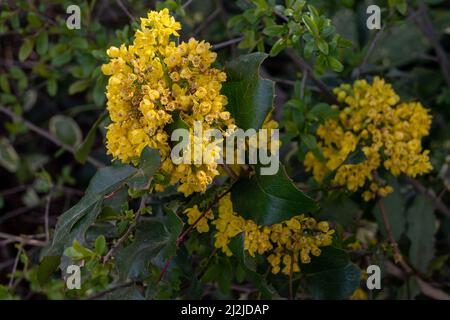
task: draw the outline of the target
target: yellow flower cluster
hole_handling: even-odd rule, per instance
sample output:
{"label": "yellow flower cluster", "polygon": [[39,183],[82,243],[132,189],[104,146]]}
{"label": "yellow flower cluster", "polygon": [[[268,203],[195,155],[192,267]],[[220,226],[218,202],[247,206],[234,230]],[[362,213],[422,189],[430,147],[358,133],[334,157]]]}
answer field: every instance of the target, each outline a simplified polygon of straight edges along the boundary
{"label": "yellow flower cluster", "polygon": [[219,201],[218,218],[211,223],[215,225],[217,230],[215,237],[215,247],[220,249],[228,256],[232,255],[229,245],[231,239],[241,233],[244,233],[244,248],[251,256],[267,254],[267,259],[272,268],[272,271],[275,275],[281,271],[285,274],[290,274],[292,268],[292,272],[300,272],[299,261],[306,263],[310,263],[310,255],[318,256],[322,253],[319,247],[331,245],[332,241],[332,236],[335,230],[330,230],[327,222],[316,222],[315,219],[301,215],[294,217],[287,221],[269,226],[259,226],[254,221],[245,219],[233,211],[233,207],[229,193]]}
{"label": "yellow flower cluster", "polygon": [[[378,168],[382,166],[396,177],[402,173],[414,177],[419,174],[428,173],[432,168],[428,158],[429,150],[422,151],[421,139],[428,135],[432,119],[427,110],[419,102],[403,103],[390,85],[380,78],[376,77],[371,85],[366,80],[358,80],[352,86],[347,84],[341,86],[334,91],[338,98],[345,106],[340,112],[337,119],[329,119],[317,129],[317,135],[323,140],[318,144],[326,161],[320,161],[311,152],[307,153],[304,163],[307,171],[312,171],[316,180],[321,182],[329,172],[336,170],[336,174],[332,183],[337,186],[345,186],[348,190],[353,192],[367,185],[362,197],[367,201],[377,196],[384,196],[391,192],[392,188],[377,180],[375,174]],[[356,150],[359,144],[367,160],[357,164],[343,164],[350,154]]]}
{"label": "yellow flower cluster", "polygon": [[[103,73],[110,76],[107,88],[107,107],[112,123],[107,127],[106,144],[109,154],[125,163],[134,162],[146,146],[159,149],[162,159],[162,172],[170,178],[170,184],[180,183],[178,190],[187,196],[194,192],[203,192],[218,173],[216,162],[192,165],[188,164],[174,165],[170,157],[171,147],[168,140],[170,139],[168,125],[173,122],[175,117],[179,117],[192,129],[195,121],[200,121],[204,131],[211,129],[218,129],[222,131],[235,128],[234,121],[224,107],[227,103],[227,98],[220,94],[222,84],[226,79],[226,73],[211,67],[216,58],[216,53],[212,52],[210,44],[191,39],[178,45],[174,42],[179,35],[177,31],[181,29],[180,24],[165,9],[159,12],[153,11],[149,12],[147,18],[141,18],[141,28],[136,31],[133,44],[128,46],[112,47],[107,50],[110,62],[102,66]],[[164,185],[156,185],[157,192],[164,189]]]}
{"label": "yellow flower cluster", "polygon": [[184,212],[187,216],[188,218],[188,224],[191,225],[195,224],[195,229],[200,233],[204,233],[209,231],[209,227],[208,220],[213,219],[213,214],[211,210],[206,213],[204,217],[200,218],[202,216],[202,212],[199,209],[197,205],[194,206],[194,207],[186,209]]}

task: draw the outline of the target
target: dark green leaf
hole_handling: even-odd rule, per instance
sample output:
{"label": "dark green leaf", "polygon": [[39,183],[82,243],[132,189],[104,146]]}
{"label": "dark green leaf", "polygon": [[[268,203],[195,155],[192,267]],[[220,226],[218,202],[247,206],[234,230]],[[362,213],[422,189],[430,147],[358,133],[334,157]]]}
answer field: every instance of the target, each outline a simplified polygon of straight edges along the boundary
{"label": "dark green leaf", "polygon": [[61,255],[65,247],[72,245],[73,241],[76,240],[82,244],[84,243],[84,237],[87,230],[94,222],[101,211],[102,202],[105,195],[118,188],[131,176],[136,172],[135,168],[125,165],[118,165],[99,169],[91,180],[84,197],[73,207],[60,216],[56,225],[55,232],[51,245],[43,250],[42,255]]}
{"label": "dark green leaf", "polygon": [[45,256],[40,263],[37,272],[37,279],[40,285],[42,286],[46,284],[50,279],[53,274],[57,269],[59,265],[61,260],[61,256]]}
{"label": "dark green leaf", "polygon": [[107,112],[104,112],[95,122],[91,128],[90,129],[85,139],[80,145],[77,149],[74,155],[76,160],[81,163],[84,164],[86,160],[86,159],[90,152],[94,143],[95,137],[96,132],[101,123],[107,118]]}
{"label": "dark green leaf", "polygon": [[331,247],[323,247],[320,257],[313,257],[310,264],[301,265],[301,269],[304,274],[310,294],[316,299],[344,299],[349,297],[359,285],[360,281],[360,272],[357,266],[351,263],[345,251]]}
{"label": "dark green leaf", "polygon": [[95,220],[101,210],[101,201],[103,197],[97,194],[87,194],[73,207],[60,216],[56,225],[55,232],[51,245],[43,250],[42,255],[45,256],[61,255],[65,247],[71,245],[75,239],[84,244],[84,234],[89,227]]}
{"label": "dark green leaf", "polygon": [[261,175],[259,172],[250,179],[243,179],[236,183],[232,190],[231,194],[234,207],[239,214],[248,219],[251,219],[260,224],[269,225],[286,220],[294,216],[314,210],[318,208],[316,202],[295,187],[287,175],[283,166],[281,166],[277,174],[273,175]]}
{"label": "dark green leaf", "polygon": [[367,159],[361,147],[359,146],[357,146],[356,150],[350,154],[344,162],[343,164],[348,165],[355,165],[363,162],[367,160]]}
{"label": "dark green leaf", "polygon": [[181,231],[183,226],[178,217],[174,216],[176,213],[170,213],[165,220],[155,219],[146,220],[141,222],[137,225],[134,241],[127,246],[120,247],[115,255],[118,270],[121,279],[133,278],[134,279],[148,276],[148,270],[150,262],[154,265],[161,266],[176,252],[176,240]]}
{"label": "dark green leaf", "polygon": [[229,108],[232,115],[235,118],[237,126],[245,130],[251,128],[257,129],[261,128],[266,116],[273,110],[274,88],[274,82],[269,80],[260,78],[259,71],[259,67],[268,54],[262,53],[252,53],[252,54],[241,56],[227,65],[228,80],[223,87],[224,94],[228,97],[229,103]]}
{"label": "dark green leaf", "polygon": [[436,222],[433,205],[423,195],[419,195],[415,200],[407,212],[407,235],[411,242],[409,253],[409,258],[411,263],[416,269],[422,273],[426,273],[430,262],[434,257],[435,250],[434,245],[434,237],[436,230],[435,224]]}
{"label": "dark green leaf", "polygon": [[142,152],[140,157],[139,166],[137,171],[133,178],[128,181],[128,184],[131,188],[141,190],[148,189],[152,180],[153,176],[159,168],[161,160],[160,154],[158,150],[145,147]]}
{"label": "dark green leaf", "polygon": [[318,103],[308,112],[307,117],[308,119],[317,121],[322,122],[329,118],[334,117],[338,114],[338,111],[333,109],[331,106],[325,103]]}

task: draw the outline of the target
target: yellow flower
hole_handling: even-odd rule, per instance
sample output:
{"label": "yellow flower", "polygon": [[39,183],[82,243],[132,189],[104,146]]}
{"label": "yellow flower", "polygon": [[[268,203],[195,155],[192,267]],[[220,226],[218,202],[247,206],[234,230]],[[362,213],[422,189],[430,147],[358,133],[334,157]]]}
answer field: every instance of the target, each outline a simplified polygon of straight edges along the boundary
{"label": "yellow flower", "polygon": [[[380,78],[376,77],[371,85],[364,80],[357,80],[352,86],[347,84],[333,90],[339,101],[344,103],[344,107],[336,119],[329,119],[317,128],[317,135],[323,140],[318,144],[326,161],[320,161],[310,151],[306,154],[304,164],[307,171],[311,171],[317,181],[321,182],[330,171],[337,170],[332,182],[335,186],[343,186],[350,191],[354,192],[362,188],[366,189],[362,194],[363,199],[368,201],[378,196],[384,197],[392,191],[392,187],[384,185],[374,181],[374,175],[379,168],[383,167],[396,177],[402,173],[412,177],[429,172],[432,168],[428,156],[429,150],[422,151],[421,139],[429,134],[431,119],[429,112],[419,102],[399,103],[400,99],[389,84]],[[367,160],[357,164],[343,164],[350,154],[355,151],[359,144]]]}
{"label": "yellow flower", "polygon": [[335,230],[330,230],[327,222],[323,221],[318,223],[313,219],[302,215],[296,216],[284,222],[268,226],[263,226],[257,225],[253,220],[246,220],[233,211],[233,207],[229,193],[219,201],[219,216],[211,223],[216,226],[215,241],[215,247],[222,250],[227,256],[231,256],[232,253],[228,245],[233,238],[240,234],[244,234],[244,248],[251,256],[267,254],[267,260],[274,274],[281,272],[288,275],[291,271],[296,272],[300,272],[299,262],[308,263],[311,261],[311,255],[318,256],[322,253],[319,247],[328,246],[332,243],[332,236]]}
{"label": "yellow flower", "polygon": [[[176,41],[181,26],[165,9],[161,11],[150,11],[145,18],[141,18],[140,29],[135,32],[133,43],[128,46],[112,47],[107,50],[110,62],[102,66],[102,72],[110,77],[107,86],[107,107],[112,123],[107,127],[106,146],[109,154],[125,163],[135,162],[144,148],[148,146],[159,150],[164,164],[170,157],[171,150],[167,125],[173,122],[175,113],[192,128],[194,121],[201,121],[203,132],[209,129],[218,129],[223,132],[235,124],[226,108],[227,98],[219,92],[227,76],[221,71],[210,66],[216,60],[216,53],[212,52],[210,44],[192,39],[177,45]],[[218,174],[217,167],[217,157],[212,157],[210,162],[200,165],[181,165],[165,166],[163,170],[171,184],[179,184],[178,190],[187,196],[195,192],[203,192]],[[163,191],[164,185],[160,184],[157,189]]]}

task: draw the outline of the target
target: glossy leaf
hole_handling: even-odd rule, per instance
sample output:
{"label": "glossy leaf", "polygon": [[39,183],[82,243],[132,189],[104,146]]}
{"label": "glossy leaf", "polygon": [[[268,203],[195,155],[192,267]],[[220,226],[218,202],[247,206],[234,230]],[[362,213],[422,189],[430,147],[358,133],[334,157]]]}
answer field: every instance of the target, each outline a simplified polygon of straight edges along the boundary
{"label": "glossy leaf", "polygon": [[269,225],[283,221],[300,214],[309,212],[318,208],[315,201],[296,188],[292,181],[287,175],[284,168],[280,167],[278,173],[274,175],[262,175],[258,173],[249,179],[242,179],[236,183],[232,190],[231,194],[234,207],[234,210],[247,219],[251,219],[260,224]]}
{"label": "glossy leaf", "polygon": [[226,68],[228,78],[223,87],[224,94],[228,97],[229,103],[229,109],[236,122],[237,126],[245,130],[251,128],[257,129],[261,128],[266,116],[273,110],[274,88],[274,81],[260,78],[259,71],[261,63],[267,58],[267,54],[261,53],[251,53],[253,54],[243,55],[229,63]]}

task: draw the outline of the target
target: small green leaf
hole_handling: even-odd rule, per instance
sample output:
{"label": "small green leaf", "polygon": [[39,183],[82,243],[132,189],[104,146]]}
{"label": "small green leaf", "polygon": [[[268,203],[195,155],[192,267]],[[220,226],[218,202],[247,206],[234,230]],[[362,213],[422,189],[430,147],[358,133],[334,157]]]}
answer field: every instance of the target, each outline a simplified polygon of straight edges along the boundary
{"label": "small green leaf", "polygon": [[57,83],[55,79],[49,79],[47,82],[47,93],[51,96],[55,96],[57,92]]}
{"label": "small green leaf", "polygon": [[84,79],[74,82],[69,88],[69,94],[72,95],[77,93],[82,92],[86,90],[90,83],[90,80],[88,79]]}
{"label": "small green leaf", "polygon": [[106,241],[105,236],[101,235],[102,236],[98,236],[95,241],[95,250],[96,254],[100,255],[100,256],[104,254],[105,253],[107,248],[106,247]]}
{"label": "small green leaf", "polygon": [[0,75],[0,88],[3,92],[7,93],[11,93],[10,85],[8,79],[8,77],[6,73],[4,73]]}
{"label": "small green leaf", "polygon": [[34,44],[34,38],[30,37],[27,37],[21,46],[19,52],[19,60],[22,61],[26,60],[29,56],[33,50]]}
{"label": "small green leaf", "polygon": [[279,54],[285,47],[286,49],[287,44],[286,40],[284,38],[280,38],[282,39],[277,40],[273,46],[272,47],[270,51],[270,56],[274,57],[275,56]]}
{"label": "small green leaf", "polygon": [[3,137],[4,138],[0,138],[0,165],[10,172],[15,172],[18,170],[19,162],[19,157],[13,146],[10,143],[8,139]]}
{"label": "small green leaf", "polygon": [[316,43],[319,49],[324,55],[328,55],[329,53],[329,46],[327,42],[323,39],[321,38],[317,38],[316,41]]}
{"label": "small green leaf", "polygon": [[324,157],[321,151],[318,147],[316,137],[310,134],[303,134],[299,137],[301,137],[301,140],[306,146],[314,155],[318,160],[323,161],[324,159]]}
{"label": "small green leaf", "polygon": [[38,54],[42,56],[43,55],[47,52],[48,48],[48,35],[47,31],[41,31],[36,38],[36,50]]}
{"label": "small green leaf", "polygon": [[81,130],[76,122],[71,118],[66,116],[60,115],[56,115],[51,118],[49,124],[49,129],[52,134],[61,142],[66,145],[72,146],[76,146],[80,144],[82,140],[82,135]]}
{"label": "small green leaf", "polygon": [[331,56],[327,56],[328,62],[332,70],[336,72],[342,72],[344,68],[343,64],[338,60],[335,58]]}
{"label": "small green leaf", "polygon": [[315,137],[315,136],[308,134],[302,134],[301,137],[301,139],[303,142],[310,150],[317,149],[317,141]]}
{"label": "small green leaf", "polygon": [[11,78],[15,79],[18,81],[18,85],[20,90],[25,90],[28,85],[28,79],[26,75],[22,69],[16,66],[12,66],[9,71]]}
{"label": "small green leaf", "polygon": [[285,26],[283,25],[272,25],[263,29],[263,33],[267,35],[268,36],[282,36],[284,32],[285,28]]}
{"label": "small green leaf", "polygon": [[333,117],[337,116],[340,112],[338,110],[334,110],[329,104],[325,103],[319,103],[314,106],[314,107],[310,109],[307,115],[307,118],[311,120],[318,121],[322,123],[327,119]]}
{"label": "small green leaf", "polygon": [[313,21],[309,15],[305,14],[302,16],[302,20],[305,25],[310,33],[315,37],[318,37],[319,35],[319,31],[318,27],[314,21]]}

